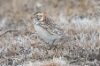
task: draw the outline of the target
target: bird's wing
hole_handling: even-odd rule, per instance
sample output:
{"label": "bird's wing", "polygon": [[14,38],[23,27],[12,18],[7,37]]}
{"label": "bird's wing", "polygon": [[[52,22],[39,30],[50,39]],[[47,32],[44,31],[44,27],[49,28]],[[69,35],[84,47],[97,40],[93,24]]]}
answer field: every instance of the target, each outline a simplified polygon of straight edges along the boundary
{"label": "bird's wing", "polygon": [[58,27],[58,25],[56,25],[52,19],[48,18],[46,18],[46,20],[42,23],[45,23],[40,25],[45,28],[50,34],[57,35],[62,35],[63,34],[63,30]]}

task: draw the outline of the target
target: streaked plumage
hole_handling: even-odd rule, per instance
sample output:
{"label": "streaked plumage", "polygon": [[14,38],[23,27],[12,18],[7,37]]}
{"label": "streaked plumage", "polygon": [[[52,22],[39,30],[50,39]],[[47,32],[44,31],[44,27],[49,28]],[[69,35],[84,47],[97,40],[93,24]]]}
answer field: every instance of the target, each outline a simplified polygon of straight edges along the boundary
{"label": "streaked plumage", "polygon": [[52,44],[58,41],[64,39],[62,38],[66,38],[66,37],[63,32],[63,30],[58,27],[54,22],[53,20],[47,17],[44,13],[38,12],[34,14],[34,27],[38,35],[46,42]]}

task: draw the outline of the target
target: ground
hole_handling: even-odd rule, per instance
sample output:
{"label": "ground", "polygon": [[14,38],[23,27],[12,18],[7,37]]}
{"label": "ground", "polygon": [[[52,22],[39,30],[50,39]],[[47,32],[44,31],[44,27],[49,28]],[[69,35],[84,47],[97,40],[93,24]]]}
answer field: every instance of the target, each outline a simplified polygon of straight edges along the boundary
{"label": "ground", "polygon": [[[100,66],[100,18],[100,1],[98,0],[0,0],[0,65],[3,66]],[[34,29],[33,21],[32,18],[34,13],[40,11],[46,13],[47,16],[54,20],[54,22],[58,25],[63,29],[66,36],[70,37],[71,40],[67,41],[66,43],[62,44],[62,47],[58,48],[56,48],[48,49],[49,45],[44,42],[37,34]],[[59,46],[59,44],[56,45]]]}

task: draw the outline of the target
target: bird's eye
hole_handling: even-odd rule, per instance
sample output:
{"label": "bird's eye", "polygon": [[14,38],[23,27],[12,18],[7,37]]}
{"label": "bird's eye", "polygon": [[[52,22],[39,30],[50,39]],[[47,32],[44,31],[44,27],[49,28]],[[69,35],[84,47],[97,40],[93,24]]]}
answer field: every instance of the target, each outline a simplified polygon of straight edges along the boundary
{"label": "bird's eye", "polygon": [[35,16],[38,17],[38,15]]}
{"label": "bird's eye", "polygon": [[39,18],[43,17],[41,15],[37,15],[38,19]]}
{"label": "bird's eye", "polygon": [[42,17],[42,15],[39,16]]}

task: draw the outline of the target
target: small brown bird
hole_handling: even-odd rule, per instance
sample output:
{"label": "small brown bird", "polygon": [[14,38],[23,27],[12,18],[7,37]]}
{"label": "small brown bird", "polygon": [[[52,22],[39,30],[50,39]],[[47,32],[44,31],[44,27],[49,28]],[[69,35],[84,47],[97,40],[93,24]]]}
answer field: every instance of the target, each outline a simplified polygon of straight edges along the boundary
{"label": "small brown bird", "polygon": [[65,34],[64,34],[62,29],[60,29],[55,23],[54,25],[54,21],[46,16],[46,14],[39,12],[38,12],[34,14],[34,28],[39,36],[46,42],[50,44],[53,44],[63,39],[68,39]]}

